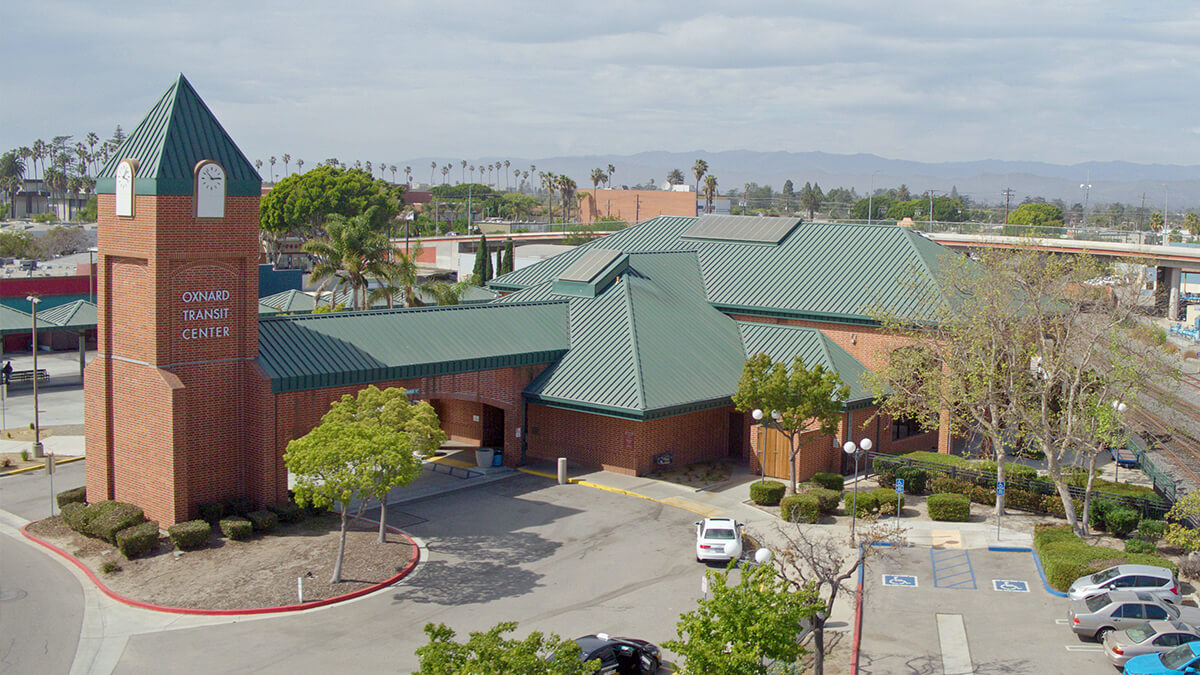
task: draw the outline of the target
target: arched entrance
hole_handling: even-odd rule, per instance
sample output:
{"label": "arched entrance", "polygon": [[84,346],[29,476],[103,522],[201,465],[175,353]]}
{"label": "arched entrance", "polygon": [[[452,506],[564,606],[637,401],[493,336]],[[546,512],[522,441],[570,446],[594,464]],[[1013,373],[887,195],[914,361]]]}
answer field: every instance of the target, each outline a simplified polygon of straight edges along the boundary
{"label": "arched entrance", "polygon": [[502,448],[505,438],[505,409],[480,402],[451,399],[430,399],[430,403],[437,413],[443,430],[447,435],[449,441],[463,445]]}

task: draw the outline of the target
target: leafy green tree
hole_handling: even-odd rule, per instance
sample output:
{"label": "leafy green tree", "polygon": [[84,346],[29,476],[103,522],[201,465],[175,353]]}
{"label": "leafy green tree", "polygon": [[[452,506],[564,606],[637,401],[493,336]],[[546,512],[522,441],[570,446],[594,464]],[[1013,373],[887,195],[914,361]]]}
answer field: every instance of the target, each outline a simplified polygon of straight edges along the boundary
{"label": "leafy green tree", "polygon": [[416,297],[415,290],[418,285],[419,272],[416,261],[421,251],[421,246],[419,242],[408,252],[397,246],[390,248],[390,259],[379,263],[376,267],[380,285],[371,292],[370,298],[372,302],[381,298],[386,300],[389,308],[393,307],[395,293],[400,290],[403,294],[404,307],[414,307],[420,304]]}
{"label": "leafy green tree", "polygon": [[478,280],[478,284],[482,286],[493,277],[490,254],[485,233],[481,233],[477,252],[475,258],[475,264],[473,270],[473,274]]}
{"label": "leafy green tree", "polygon": [[679,639],[665,642],[664,646],[685,659],[685,664],[680,673],[700,675],[749,675],[789,671],[807,651],[800,645],[799,634],[803,624],[825,609],[813,587],[792,589],[771,565],[741,567],[737,584],[731,584],[729,577],[735,570],[707,571],[708,584],[712,597],[699,600],[697,609],[682,614],[676,628]]}
{"label": "leafy green tree", "polygon": [[46,256],[51,258],[87,250],[89,240],[82,227],[77,225],[59,225],[51,228],[40,238],[39,245]]}
{"label": "leafy green tree", "polygon": [[860,199],[855,203],[851,209],[851,217],[855,219],[868,220],[868,208],[874,212],[870,217],[871,220],[878,220],[882,214],[887,214],[896,203],[894,198],[883,195],[877,195],[873,197]]}
{"label": "leafy green tree", "polygon": [[[364,503],[370,498],[382,499],[391,488],[408,484],[421,472],[421,465],[414,452],[424,452],[432,443],[440,443],[437,434],[441,433],[431,406],[424,402],[410,407],[404,392],[393,388],[381,393],[376,387],[368,387],[356,397],[347,396],[332,405],[318,426],[304,436],[289,443],[284,456],[285,467],[295,476],[294,493],[298,504],[328,507],[338,503],[340,515],[339,547],[330,583],[340,583],[350,502]],[[385,511],[381,516],[381,528],[387,517]]]}
{"label": "leafy green tree", "polygon": [[[365,299],[370,278],[377,278],[386,275],[384,263],[388,260],[389,244],[385,236],[371,226],[371,213],[348,217],[335,213],[328,217],[325,238],[308,240],[301,249],[316,256],[317,260],[312,269],[311,278],[314,282],[322,282],[318,292],[331,287],[348,286],[352,292],[352,308],[356,310],[365,307],[365,302],[360,302],[360,294]],[[319,169],[308,174],[316,173]]]}
{"label": "leafy green tree", "polygon": [[667,175],[667,183],[670,185],[679,185],[684,183],[685,181],[684,175],[680,169],[674,169]]}
{"label": "leafy green tree", "polygon": [[1200,550],[1200,531],[1191,527],[1186,520],[1200,518],[1200,491],[1192,491],[1174,504],[1166,516],[1169,522],[1165,538],[1168,543],[1188,552]]}
{"label": "leafy green tree", "polygon": [[808,211],[809,217],[809,221],[813,219],[815,211],[819,209],[824,199],[824,196],[818,184],[812,185],[806,182],[805,186],[801,189],[800,198],[801,206]]}
{"label": "leafy green tree", "polygon": [[416,650],[420,665],[419,675],[590,675],[599,670],[600,660],[582,661],[580,647],[574,640],[561,638],[554,634],[532,633],[523,640],[507,639],[502,635],[516,629],[517,622],[501,622],[485,632],[471,632],[465,643],[456,642],[456,633],[444,624],[427,623],[424,630],[430,642]]}
{"label": "leafy green tree", "polygon": [[19,258],[39,258],[41,251],[31,235],[24,231],[0,231],[0,256]]}
{"label": "leafy green tree", "polygon": [[0,156],[0,189],[7,193],[8,204],[15,204],[16,194],[21,190],[23,178],[25,171],[25,161],[18,151],[9,151]]}
{"label": "leafy green tree", "polygon": [[503,264],[501,272],[502,274],[514,271],[514,251],[513,240],[510,238],[506,238],[504,248]]}
{"label": "leafy green tree", "polygon": [[1020,206],[1009,214],[1007,224],[1013,224],[1034,226],[1059,227],[1063,226],[1064,220],[1062,209],[1051,204],[1041,203],[1027,203]]}
{"label": "leafy green tree", "polygon": [[794,188],[794,184],[791,179],[786,179],[781,192],[781,199],[783,208],[789,211],[794,209],[796,196]]}
{"label": "leafy green tree", "polygon": [[1185,214],[1183,225],[1185,230],[1189,232],[1193,237],[1200,236],[1200,217],[1194,212],[1189,212]]}
{"label": "leafy green tree", "polygon": [[380,232],[386,232],[402,205],[404,187],[391,185],[380,179],[374,179],[364,171],[343,169],[325,165],[302,174],[294,174],[283,179],[262,197],[260,204],[260,226],[263,231],[275,236],[291,235],[305,237],[319,236],[328,216],[336,214],[349,218],[368,214],[370,226]]}
{"label": "leafy green tree", "polygon": [[1164,220],[1161,212],[1155,212],[1150,215],[1148,226],[1153,232],[1158,232],[1162,230],[1164,226]]}
{"label": "leafy green tree", "polygon": [[835,371],[827,370],[820,363],[808,368],[798,355],[791,364],[784,362],[772,362],[767,354],[760,353],[747,360],[733,401],[737,409],[742,412],[758,409],[775,419],[773,426],[789,439],[789,494],[795,494],[797,484],[796,459],[801,447],[799,440],[804,431],[816,429],[822,435],[833,433],[837,427],[842,404],[849,395],[849,390]]}
{"label": "leafy green tree", "polygon": [[494,269],[496,272],[493,277],[503,273],[503,247],[501,247],[496,250],[496,256],[495,260]]}

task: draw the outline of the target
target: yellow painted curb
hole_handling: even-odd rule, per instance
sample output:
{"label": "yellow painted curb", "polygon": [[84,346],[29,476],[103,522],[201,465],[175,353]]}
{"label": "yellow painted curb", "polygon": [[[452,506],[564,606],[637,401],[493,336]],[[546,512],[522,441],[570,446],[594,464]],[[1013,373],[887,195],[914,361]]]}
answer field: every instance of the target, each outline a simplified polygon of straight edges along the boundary
{"label": "yellow painted curb", "polygon": [[[704,516],[709,517],[723,512],[722,510],[711,508],[677,497],[672,497],[664,499],[658,499],[627,490],[580,479],[568,478],[566,482],[591,488],[646,500],[689,511]],[[557,475],[530,469],[518,467],[518,470],[528,474],[557,480]]]}
{"label": "yellow painted curb", "polygon": [[525,473],[538,476],[557,480],[557,476],[553,474],[548,473],[530,469],[518,467],[518,470]]}
{"label": "yellow painted curb", "polygon": [[[0,474],[0,477],[22,474],[45,469],[44,464],[17,469]],[[56,460],[54,465],[57,466],[84,460],[86,456],[79,456]]]}

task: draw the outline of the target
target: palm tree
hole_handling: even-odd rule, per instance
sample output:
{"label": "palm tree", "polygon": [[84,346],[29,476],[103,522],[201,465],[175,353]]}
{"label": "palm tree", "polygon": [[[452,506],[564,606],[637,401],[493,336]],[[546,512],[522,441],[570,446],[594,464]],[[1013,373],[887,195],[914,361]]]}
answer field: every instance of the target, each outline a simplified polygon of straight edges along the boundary
{"label": "palm tree", "polygon": [[461,167],[461,178],[460,183],[465,182],[466,178],[466,170],[468,163],[466,159],[460,161]]}
{"label": "palm tree", "polygon": [[469,166],[471,181],[473,184],[475,181],[474,174],[476,169],[475,164],[474,166],[473,164]]}
{"label": "palm tree", "polygon": [[450,170],[451,166],[450,164],[447,164],[442,167],[441,172],[443,176],[443,185],[447,184],[447,176]]}
{"label": "palm tree", "polygon": [[412,171],[411,166],[404,166],[404,172],[406,176],[406,184],[411,186],[411,177]]}
{"label": "palm tree", "polygon": [[372,162],[368,161],[365,164],[365,169],[368,174],[373,178],[373,167]]}
{"label": "palm tree", "polygon": [[701,159],[697,159],[692,168],[694,174],[696,179],[696,193],[700,194],[700,182],[708,170],[708,166],[707,162]]}
{"label": "palm tree", "polygon": [[348,286],[352,292],[351,309],[360,309],[359,295],[364,295],[370,280],[384,275],[384,264],[388,261],[389,245],[385,236],[372,226],[370,220],[373,213],[372,209],[366,213],[349,218],[340,214],[331,214],[327,217],[325,226],[326,238],[309,240],[303,244],[302,250],[317,257],[311,273],[312,280],[320,283],[318,294],[331,287],[333,291],[342,286]]}
{"label": "palm tree", "polygon": [[385,179],[385,173],[387,169],[387,162],[381,162],[377,165],[380,170],[380,179]]}
{"label": "palm tree", "polygon": [[436,161],[431,161],[431,176],[430,185],[432,185],[434,181],[434,173],[437,169],[437,165]]}
{"label": "palm tree", "polygon": [[430,281],[421,286],[422,289],[435,299],[436,305],[460,305],[461,297],[465,292],[471,288],[473,284],[469,281],[462,281],[451,284],[441,281]]}
{"label": "palm tree", "polygon": [[[521,171],[518,167],[517,169],[513,169],[513,181],[518,183],[518,179],[521,173]],[[506,160],[506,164],[508,163]]]}
{"label": "palm tree", "polygon": [[298,168],[298,173],[303,173],[302,169],[304,164],[304,160],[299,158],[296,160]]}
{"label": "palm tree", "polygon": [[704,192],[706,203],[706,213],[713,213],[713,202],[717,187],[717,179],[714,175],[710,175],[706,176],[704,182]]}
{"label": "palm tree", "polygon": [[566,230],[566,225],[569,221],[569,207],[577,186],[576,182],[566,175],[558,176],[557,186],[560,192],[560,196],[563,203],[563,211],[564,233]]}
{"label": "palm tree", "polygon": [[97,157],[95,147],[99,141],[98,135],[94,132],[88,132],[85,137],[85,140],[88,145],[93,162]]}
{"label": "palm tree", "polygon": [[0,189],[8,193],[8,202],[13,205],[12,212],[7,216],[15,218],[15,198],[22,186],[22,181],[25,170],[25,163],[20,150],[6,152],[0,156]]}
{"label": "palm tree", "polygon": [[392,164],[389,168],[393,178],[392,183],[395,184],[396,182],[396,174],[398,169],[396,165]]}
{"label": "palm tree", "polygon": [[417,258],[422,250],[419,241],[409,253],[399,246],[392,246],[389,251],[392,259],[383,262],[377,271],[380,285],[370,293],[369,299],[372,303],[381,298],[386,299],[388,308],[394,308],[394,300],[396,292],[402,292],[403,307],[415,307],[421,304],[415,294],[418,278]]}
{"label": "palm tree", "polygon": [[263,165],[263,161],[260,159],[256,159],[254,162],[255,167],[257,172],[259,172],[261,177],[261,169]]}
{"label": "palm tree", "polygon": [[685,180],[684,176],[681,170],[676,168],[669,173],[667,179],[667,183],[670,185],[684,184]]}
{"label": "palm tree", "polygon": [[[32,150],[35,170],[39,169],[39,165],[46,156],[47,151],[46,144],[43,140],[39,139],[33,143]],[[35,171],[38,177],[43,177],[44,180],[44,167],[41,167],[43,171]]]}
{"label": "palm tree", "polygon": [[606,184],[610,183],[612,176],[615,172],[615,168],[613,164],[607,164],[607,173]]}
{"label": "palm tree", "polygon": [[539,175],[542,187],[546,190],[548,198],[547,211],[549,218],[549,222],[553,222],[553,209],[552,204],[554,191],[557,185],[557,176],[551,172],[541,172]]}
{"label": "palm tree", "polygon": [[528,180],[530,173],[529,171],[523,171],[522,174],[521,184],[524,185],[524,183]]}
{"label": "palm tree", "polygon": [[290,170],[289,166],[291,158],[291,154],[285,153],[280,157],[285,166],[285,178],[289,174]]}
{"label": "palm tree", "polygon": [[505,179],[506,185],[506,189],[508,186],[507,176],[507,172],[511,165],[511,160],[504,160],[503,165],[505,170],[506,180]]}

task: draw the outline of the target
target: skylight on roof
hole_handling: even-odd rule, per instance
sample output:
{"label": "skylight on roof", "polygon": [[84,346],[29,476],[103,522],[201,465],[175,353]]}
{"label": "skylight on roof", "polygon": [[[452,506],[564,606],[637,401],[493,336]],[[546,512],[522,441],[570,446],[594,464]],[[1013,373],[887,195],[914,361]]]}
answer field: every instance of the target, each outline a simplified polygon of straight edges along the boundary
{"label": "skylight on roof", "polygon": [[695,222],[679,236],[684,239],[693,239],[778,245],[802,220],[798,218],[786,218],[751,216],[733,216],[706,214],[697,218]]}
{"label": "skylight on roof", "polygon": [[557,280],[590,283],[616,260],[624,255],[623,252],[603,249],[593,249],[586,252],[558,276]]}

